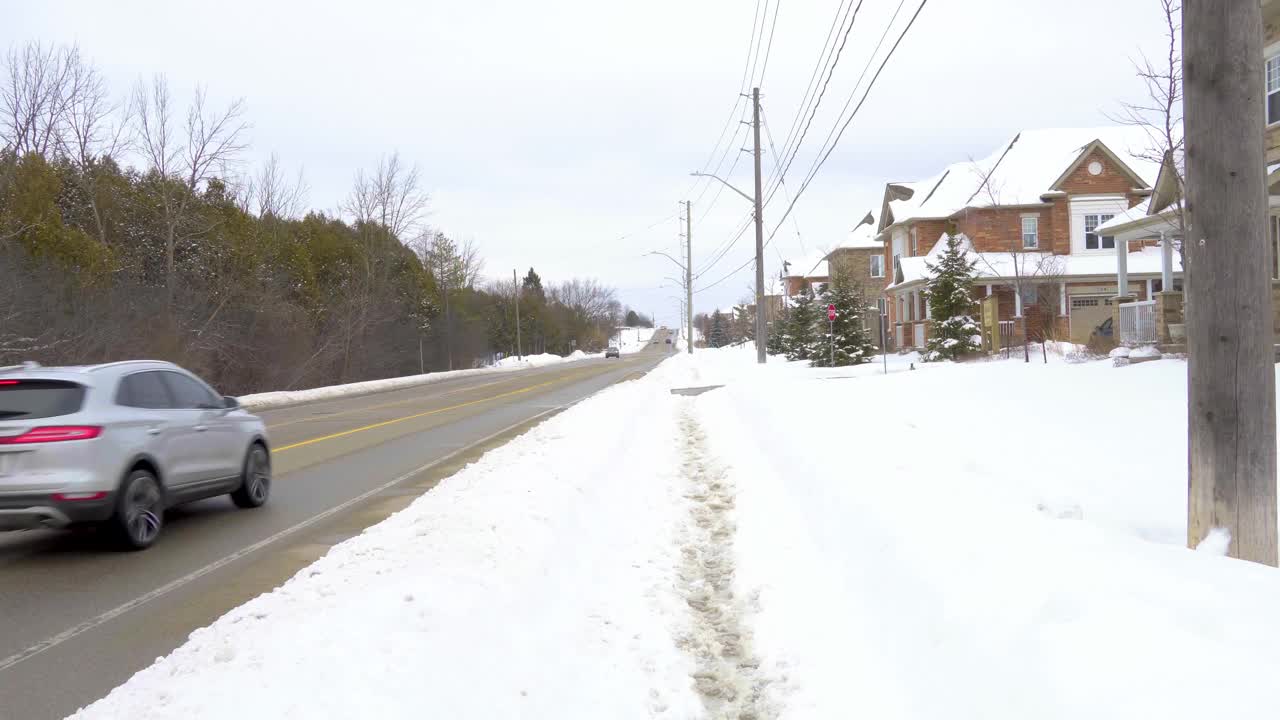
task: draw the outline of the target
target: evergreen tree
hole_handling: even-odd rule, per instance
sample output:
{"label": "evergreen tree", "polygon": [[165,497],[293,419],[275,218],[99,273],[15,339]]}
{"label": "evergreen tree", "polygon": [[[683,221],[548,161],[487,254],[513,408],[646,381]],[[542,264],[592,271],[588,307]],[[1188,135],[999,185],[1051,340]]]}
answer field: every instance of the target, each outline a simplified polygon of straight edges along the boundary
{"label": "evergreen tree", "polygon": [[[871,360],[879,348],[871,340],[870,332],[864,325],[868,311],[861,288],[851,282],[829,283],[823,294],[820,306],[832,304],[836,305],[837,315],[835,321],[827,324],[818,347],[813,351],[812,366],[819,367],[857,365]],[[834,353],[832,349],[832,331],[834,331]]]}
{"label": "evergreen tree", "polygon": [[710,336],[708,341],[710,346],[714,348],[719,348],[729,344],[728,327],[725,316],[717,309],[714,312],[711,319],[711,325]]}
{"label": "evergreen tree", "polygon": [[780,311],[769,325],[765,351],[772,355],[783,355],[786,351],[786,337],[789,318],[789,310],[780,307]]}
{"label": "evergreen tree", "polygon": [[955,236],[954,228],[949,228],[946,249],[937,265],[928,264],[930,275],[926,290],[931,317],[930,336],[923,359],[927,361],[951,360],[980,350],[979,325],[970,314],[973,307],[972,289],[976,260],[969,260]]}
{"label": "evergreen tree", "polygon": [[785,355],[791,360],[806,360],[811,358],[819,341],[818,332],[816,327],[820,313],[811,288],[807,284],[793,300],[793,304],[790,310],[783,345]]}

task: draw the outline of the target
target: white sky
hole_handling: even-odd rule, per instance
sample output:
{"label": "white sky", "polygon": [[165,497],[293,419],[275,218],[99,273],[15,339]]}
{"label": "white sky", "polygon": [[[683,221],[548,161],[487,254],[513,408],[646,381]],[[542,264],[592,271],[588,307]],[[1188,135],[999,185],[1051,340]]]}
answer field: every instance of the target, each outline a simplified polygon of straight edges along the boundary
{"label": "white sky", "polygon": [[[221,102],[243,96],[252,123],[250,164],[276,152],[290,168],[304,167],[313,207],[334,209],[346,194],[355,170],[394,150],[419,166],[432,197],[430,223],[479,244],[491,276],[535,267],[546,281],[592,276],[619,288],[622,301],[671,325],[677,323],[676,287],[659,287],[678,270],[664,259],[640,257],[652,249],[677,252],[676,219],[642,232],[692,194],[689,172],[703,166],[736,98],[753,21],[753,0],[539,0],[472,0],[325,2],[164,2],[0,0],[0,46],[32,40],[77,44],[123,94],[138,77],[163,71],[183,99],[200,82]],[[930,0],[838,147],[795,208],[800,237],[789,219],[766,254],[766,273],[776,277],[780,262],[836,243],[870,208],[878,211],[884,182],[922,177],[949,163],[986,154],[1021,128],[1104,125],[1122,101],[1141,98],[1130,58],[1161,49],[1158,0]],[[781,0],[768,73],[761,85],[767,122],[782,145],[840,0]],[[794,192],[899,0],[867,0],[803,150],[786,177]],[[694,206],[695,269],[727,239],[748,210],[747,202],[727,190],[706,216],[714,190]],[[726,308],[749,292],[751,266],[694,298],[697,311]],[[750,232],[695,287],[719,278],[752,256]],[[750,190],[750,157],[744,154],[730,180]],[[787,205],[781,192],[765,212],[767,232]],[[919,2],[905,0],[898,28]]]}

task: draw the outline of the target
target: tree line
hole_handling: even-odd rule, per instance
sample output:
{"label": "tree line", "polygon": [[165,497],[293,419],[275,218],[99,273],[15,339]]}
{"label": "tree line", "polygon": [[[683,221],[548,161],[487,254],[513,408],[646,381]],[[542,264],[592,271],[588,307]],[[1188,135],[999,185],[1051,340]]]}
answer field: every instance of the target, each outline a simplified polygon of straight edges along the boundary
{"label": "tree line", "polygon": [[628,315],[612,288],[585,278],[547,285],[531,267],[520,282],[483,280],[484,263],[476,246],[425,225],[429,200],[418,169],[393,152],[355,175],[349,195],[336,211],[307,210],[307,184],[302,173],[290,174],[274,154],[257,170],[245,170],[249,126],[243,101],[215,107],[202,88],[181,102],[161,75],[139,81],[129,92],[116,96],[99,71],[74,48],[30,44],[9,50],[0,77],[0,365],[27,360],[50,364],[89,363],[143,357],[172,360],[203,375],[229,393],[293,389],[475,365],[517,350],[516,303],[523,351],[566,354],[575,349],[599,350]]}

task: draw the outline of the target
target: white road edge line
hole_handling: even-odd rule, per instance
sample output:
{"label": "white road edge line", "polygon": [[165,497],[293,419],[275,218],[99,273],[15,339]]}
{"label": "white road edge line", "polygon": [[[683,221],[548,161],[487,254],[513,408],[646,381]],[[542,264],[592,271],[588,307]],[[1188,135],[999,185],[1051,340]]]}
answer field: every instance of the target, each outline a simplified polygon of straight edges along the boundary
{"label": "white road edge line", "polygon": [[473,448],[484,444],[523,425],[533,422],[585,399],[589,396],[546,410],[505,427],[483,438],[395,478],[366,492],[217,560],[86,621],[46,639],[0,661],[0,673],[110,621],[124,614],[282,539],[364,501],[377,494],[406,481]]}

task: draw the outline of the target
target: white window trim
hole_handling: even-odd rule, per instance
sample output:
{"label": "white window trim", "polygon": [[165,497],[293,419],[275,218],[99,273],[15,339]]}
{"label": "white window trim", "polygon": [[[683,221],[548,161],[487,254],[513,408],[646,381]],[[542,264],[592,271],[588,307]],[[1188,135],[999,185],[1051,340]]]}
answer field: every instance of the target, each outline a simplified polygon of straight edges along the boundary
{"label": "white window trim", "polygon": [[[884,259],[883,255],[873,255],[875,254],[869,256],[869,277],[874,278],[883,278],[885,274],[884,271]],[[879,260],[878,269],[876,261]]]}
{"label": "white window trim", "polygon": [[[1274,93],[1267,90],[1266,83],[1266,72],[1267,66],[1274,60],[1280,59],[1280,42],[1267,47],[1264,53],[1264,120],[1266,120],[1266,115],[1269,104],[1268,99]],[[1268,128],[1280,125],[1280,117],[1275,120],[1265,123]],[[1280,88],[1274,92],[1280,94]]]}
{"label": "white window trim", "polygon": [[1072,197],[1069,206],[1069,231],[1071,254],[1115,254],[1114,248],[1088,249],[1085,244],[1085,216],[1090,215],[1118,215],[1128,210],[1128,201],[1121,195]]}
{"label": "white window trim", "polygon": [[[1022,249],[1039,249],[1039,214],[1025,214],[1021,216],[1021,225]],[[1032,221],[1034,224],[1034,242],[1031,244],[1027,244],[1027,221]]]}

